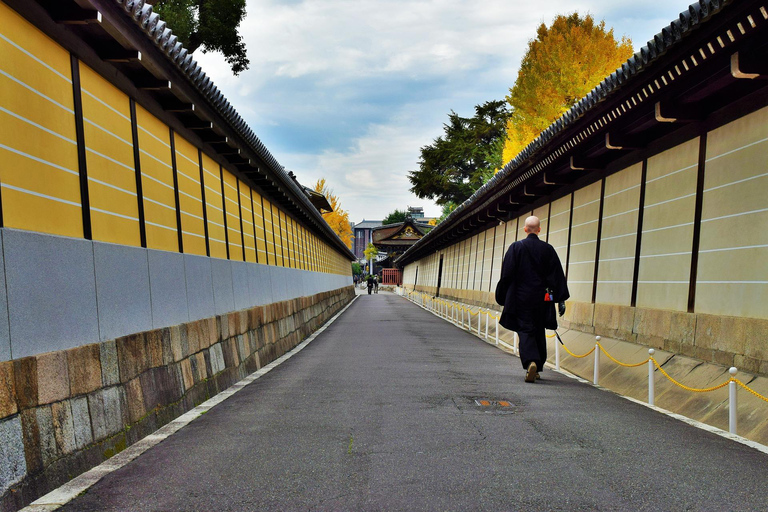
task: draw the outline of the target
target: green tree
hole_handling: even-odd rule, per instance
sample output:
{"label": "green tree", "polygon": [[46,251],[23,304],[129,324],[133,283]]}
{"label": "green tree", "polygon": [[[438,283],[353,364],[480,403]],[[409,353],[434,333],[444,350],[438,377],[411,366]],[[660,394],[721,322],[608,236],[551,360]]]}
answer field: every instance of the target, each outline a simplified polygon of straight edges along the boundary
{"label": "green tree", "polygon": [[506,124],[509,114],[505,100],[487,101],[475,107],[475,115],[470,118],[464,118],[452,111],[449,115],[449,121],[444,126],[444,135],[439,137],[430,145],[422,147],[418,170],[409,172],[409,180],[413,186],[410,190],[419,197],[435,200],[440,206],[451,202],[460,204],[489,179],[502,164],[502,151],[506,133]]}
{"label": "green tree", "polygon": [[362,271],[361,266],[358,262],[352,262],[351,264],[352,274],[355,275],[361,275]]}
{"label": "green tree", "polygon": [[383,225],[393,224],[395,223],[404,222],[406,218],[408,212],[404,210],[395,209],[395,210],[387,215],[382,222]]}
{"label": "green tree", "polygon": [[155,10],[168,25],[190,53],[200,49],[204,53],[210,51],[222,53],[236,76],[249,67],[246,49],[238,30],[239,26],[246,14],[246,0],[156,0],[150,2]]}
{"label": "green tree", "polygon": [[606,29],[604,20],[596,24],[590,15],[582,17],[575,12],[569,15],[558,15],[548,28],[544,23],[539,26],[536,39],[530,41],[515,83],[506,99],[511,109],[507,127],[507,137],[503,152],[503,159],[506,163],[513,158],[553,122],[561,116],[600,82],[633,55],[632,41],[625,37],[616,41],[612,29]]}

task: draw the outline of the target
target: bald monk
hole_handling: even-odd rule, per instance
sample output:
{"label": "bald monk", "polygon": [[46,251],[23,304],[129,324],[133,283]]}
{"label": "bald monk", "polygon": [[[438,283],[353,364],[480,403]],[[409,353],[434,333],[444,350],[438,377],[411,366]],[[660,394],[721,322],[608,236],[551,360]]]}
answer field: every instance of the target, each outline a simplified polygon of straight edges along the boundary
{"label": "bald monk", "polygon": [[530,216],[525,221],[526,238],[513,243],[509,248],[503,260],[501,275],[495,294],[495,301],[504,307],[499,324],[518,333],[519,339],[519,351],[522,364],[526,372],[524,381],[534,383],[547,358],[545,327],[545,307],[553,308],[553,302],[545,302],[545,294],[547,289],[551,291],[553,301],[559,303],[559,315],[565,315],[565,301],[570,297],[561,263],[555,249],[549,244],[540,240],[538,236],[540,232],[540,220],[534,216]]}

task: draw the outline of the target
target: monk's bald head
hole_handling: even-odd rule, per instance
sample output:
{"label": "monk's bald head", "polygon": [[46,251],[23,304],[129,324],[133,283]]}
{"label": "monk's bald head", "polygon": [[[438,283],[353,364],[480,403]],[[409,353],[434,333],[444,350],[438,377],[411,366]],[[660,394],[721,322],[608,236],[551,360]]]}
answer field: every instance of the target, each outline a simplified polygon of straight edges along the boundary
{"label": "monk's bald head", "polygon": [[525,221],[524,231],[529,234],[531,233],[538,234],[540,231],[540,221],[538,217],[534,216],[529,216]]}

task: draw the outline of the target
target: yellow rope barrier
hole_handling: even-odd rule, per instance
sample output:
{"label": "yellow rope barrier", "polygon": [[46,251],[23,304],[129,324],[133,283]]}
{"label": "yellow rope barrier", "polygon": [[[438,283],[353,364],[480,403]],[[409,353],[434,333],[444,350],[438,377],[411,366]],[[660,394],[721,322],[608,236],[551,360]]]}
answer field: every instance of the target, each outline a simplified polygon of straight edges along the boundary
{"label": "yellow rope barrier", "polygon": [[578,358],[583,358],[588,356],[594,352],[595,351],[595,347],[594,347],[588,352],[582,355],[577,355],[572,352],[563,344],[562,346],[565,351],[573,357]]}
{"label": "yellow rope barrier", "polygon": [[597,345],[604,354],[610,359],[614,362],[621,366],[626,367],[638,367],[646,364],[651,358],[646,359],[646,360],[639,363],[633,364],[629,364],[623,363],[619,361],[609,354],[598,341]]}
{"label": "yellow rope barrier", "polygon": [[731,379],[713,387],[700,389],[687,386],[677,381],[668,374],[652,356],[649,360],[652,360],[657,369],[669,380],[674,384],[688,391],[700,393],[709,392],[717,390],[727,386]]}
{"label": "yellow rope barrier", "polygon": [[734,382],[755,396],[767,402],[768,402],[768,398],[762,395],[755,391],[739,380],[732,377],[729,382],[732,381]]}

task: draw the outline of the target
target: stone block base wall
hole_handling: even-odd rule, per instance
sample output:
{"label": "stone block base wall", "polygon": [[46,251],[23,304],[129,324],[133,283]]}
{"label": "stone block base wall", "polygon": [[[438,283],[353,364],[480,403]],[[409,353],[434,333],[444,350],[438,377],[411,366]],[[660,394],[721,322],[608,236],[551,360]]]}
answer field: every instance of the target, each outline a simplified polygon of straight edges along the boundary
{"label": "stone block base wall", "polygon": [[768,346],[765,341],[765,335],[768,331],[768,320],[762,319],[726,316],[604,304],[594,304],[569,301],[567,314],[561,324],[565,327],[636,343],[716,364],[735,367],[750,373],[768,375]]}
{"label": "stone block base wall", "polygon": [[257,307],[171,327],[142,332],[112,340],[0,363],[0,511],[16,510],[81,473],[100,463],[292,349],[350,301],[355,290],[350,286],[331,291]]}

